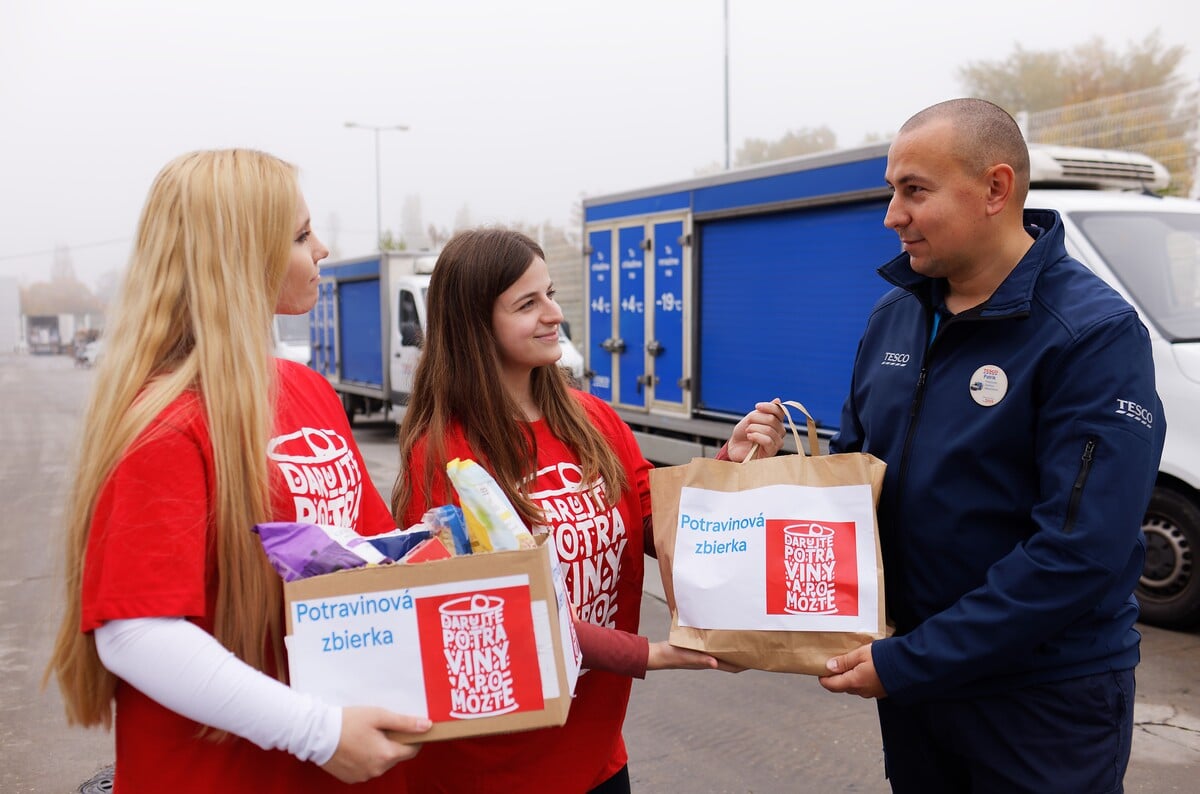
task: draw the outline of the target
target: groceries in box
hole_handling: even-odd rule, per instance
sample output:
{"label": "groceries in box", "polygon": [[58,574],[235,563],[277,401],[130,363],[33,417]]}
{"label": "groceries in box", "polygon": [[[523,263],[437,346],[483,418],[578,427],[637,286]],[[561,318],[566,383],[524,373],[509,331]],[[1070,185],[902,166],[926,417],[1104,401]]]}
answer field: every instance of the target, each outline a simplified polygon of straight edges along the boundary
{"label": "groceries in box", "polygon": [[448,506],[427,513],[422,525],[367,539],[348,531],[312,525],[261,525],[257,527],[274,565],[284,579],[290,685],[339,705],[377,705],[400,713],[426,716],[435,723],[429,733],[397,739],[423,742],[564,724],[581,661],[557,552],[550,536],[532,538],[488,473],[472,461],[453,461],[451,477],[466,510]]}

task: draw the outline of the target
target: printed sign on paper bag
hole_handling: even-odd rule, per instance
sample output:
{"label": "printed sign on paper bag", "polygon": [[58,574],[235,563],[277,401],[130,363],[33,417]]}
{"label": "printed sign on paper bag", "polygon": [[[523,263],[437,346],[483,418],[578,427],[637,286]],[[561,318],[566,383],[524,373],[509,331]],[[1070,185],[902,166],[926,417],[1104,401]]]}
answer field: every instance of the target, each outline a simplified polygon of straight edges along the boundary
{"label": "printed sign on paper bag", "polygon": [[423,665],[427,673],[425,681],[429,718],[435,722],[450,719],[473,719],[523,711],[537,711],[545,707],[528,588],[516,587],[418,599],[416,607]]}
{"label": "printed sign on paper bag", "polygon": [[682,487],[672,575],[679,625],[703,629],[808,631],[874,631],[878,609],[875,538],[873,531],[874,506],[869,485],[813,486],[782,484],[731,493],[692,487]]}
{"label": "printed sign on paper bag", "polygon": [[766,601],[768,614],[815,615],[858,615],[858,572],[854,522],[767,520],[766,525]]}

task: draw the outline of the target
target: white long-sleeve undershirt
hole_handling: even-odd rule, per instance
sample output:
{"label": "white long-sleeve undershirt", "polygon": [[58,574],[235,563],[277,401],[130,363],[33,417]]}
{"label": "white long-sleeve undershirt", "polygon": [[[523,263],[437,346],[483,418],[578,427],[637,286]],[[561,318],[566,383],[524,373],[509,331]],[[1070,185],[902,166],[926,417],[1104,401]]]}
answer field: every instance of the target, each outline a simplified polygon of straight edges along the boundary
{"label": "white long-sleeve undershirt", "polygon": [[182,618],[141,618],[108,621],[94,631],[99,657],[108,670],[161,705],[193,721],[227,731],[266,749],[282,749],[305,761],[323,765],[334,755],[341,735],[342,709],[290,688],[246,664],[201,628]]}

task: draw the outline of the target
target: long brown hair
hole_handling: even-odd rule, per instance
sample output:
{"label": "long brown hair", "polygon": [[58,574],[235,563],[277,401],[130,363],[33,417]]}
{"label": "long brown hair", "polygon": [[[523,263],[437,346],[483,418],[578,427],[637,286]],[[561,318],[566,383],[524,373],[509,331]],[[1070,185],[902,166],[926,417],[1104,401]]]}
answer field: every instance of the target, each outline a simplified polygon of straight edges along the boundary
{"label": "long brown hair", "polygon": [[[527,478],[536,470],[536,454],[528,428],[518,418],[518,407],[503,387],[498,372],[500,358],[491,321],[496,299],[525,273],[536,257],[544,259],[543,250],[526,235],[499,227],[464,231],[451,238],[437,258],[427,296],[427,326],[422,353],[414,377],[412,396],[399,432],[401,471],[392,493],[392,510],[397,522],[402,521],[411,503],[420,498],[428,509],[435,477],[446,491],[452,494],[444,470],[447,429],[453,424],[459,425],[474,456],[489,470],[528,526],[543,523],[542,510],[529,498]],[[613,449],[587,417],[585,409],[571,393],[567,376],[555,363],[532,370],[532,395],[551,432],[579,456],[585,479],[603,478],[609,502],[615,504],[627,487],[627,476]],[[408,474],[415,444],[425,438],[424,482],[414,483]]]}
{"label": "long brown hair", "polygon": [[80,631],[82,577],[93,510],[100,491],[119,460],[159,413],[185,392],[196,392],[202,403],[213,452],[216,481],[211,520],[215,530],[219,580],[214,619],[214,636],[244,661],[262,670],[282,671],[281,585],[250,528],[270,515],[266,446],[273,427],[274,366],[271,349],[271,320],[287,266],[298,198],[295,168],[271,155],[245,150],[197,151],[173,160],[156,176],[141,216],[134,250],[106,335],[106,347],[84,418],[78,465],[66,516],[66,609],[46,675],[57,677],[69,723],[111,725],[116,679],[99,661],[93,635]]}

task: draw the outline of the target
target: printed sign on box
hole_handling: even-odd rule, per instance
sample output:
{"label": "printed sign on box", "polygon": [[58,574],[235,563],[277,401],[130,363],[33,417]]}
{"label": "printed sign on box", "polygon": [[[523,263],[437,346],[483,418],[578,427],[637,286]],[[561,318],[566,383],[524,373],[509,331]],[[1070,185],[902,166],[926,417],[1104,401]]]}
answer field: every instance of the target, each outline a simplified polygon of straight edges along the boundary
{"label": "printed sign on box", "polygon": [[435,727],[412,741],[432,741],[564,724],[579,671],[580,658],[553,541],[546,538],[534,549],[488,553],[413,565],[390,565],[355,569],[289,582],[285,586],[290,685],[338,705],[377,705],[402,713],[430,717]]}
{"label": "printed sign on box", "polygon": [[417,605],[424,668],[429,672],[425,681],[430,720],[472,719],[543,708],[540,676],[527,587],[513,587],[449,596],[420,599]]}
{"label": "printed sign on box", "polygon": [[[731,493],[691,487],[682,487],[672,572],[678,624],[706,629],[805,631],[872,631],[879,620],[873,507],[870,485],[818,486],[779,484]],[[797,515],[797,505],[803,505],[803,515]]]}

